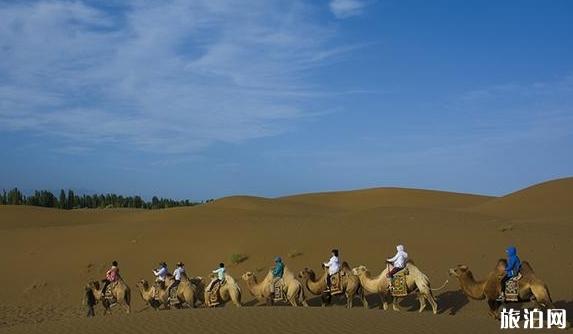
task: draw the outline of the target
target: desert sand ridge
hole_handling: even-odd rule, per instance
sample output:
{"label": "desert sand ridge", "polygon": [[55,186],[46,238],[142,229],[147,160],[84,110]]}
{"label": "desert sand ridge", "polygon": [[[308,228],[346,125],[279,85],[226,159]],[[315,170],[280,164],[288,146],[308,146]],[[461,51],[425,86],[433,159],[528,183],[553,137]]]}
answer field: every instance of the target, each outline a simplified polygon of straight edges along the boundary
{"label": "desert sand ridge", "polygon": [[[332,247],[340,248],[342,259],[352,266],[365,265],[375,274],[384,268],[384,258],[393,254],[395,245],[402,242],[435,287],[448,278],[448,268],[461,263],[470,265],[477,278],[483,278],[508,245],[517,245],[521,258],[530,262],[537,273],[547,282],[556,305],[572,311],[573,289],[568,278],[573,276],[573,246],[570,241],[573,230],[573,177],[544,183],[501,197],[493,197],[411,189],[381,188],[344,192],[305,194],[272,199],[244,196],[227,197],[202,206],[156,210],[108,209],[63,210],[28,207],[0,206],[0,269],[0,286],[9,288],[0,289],[0,332],[19,333],[68,333],[79,326],[86,332],[146,332],[150,329],[223,333],[241,333],[248,327],[253,332],[294,332],[298,333],[368,331],[457,333],[487,328],[493,331],[500,326],[487,316],[487,306],[482,302],[470,301],[461,294],[455,281],[437,295],[440,312],[437,316],[408,311],[417,307],[415,299],[406,299],[400,315],[378,310],[379,297],[369,296],[372,309],[366,310],[355,300],[355,310],[345,310],[341,301],[332,307],[294,310],[287,307],[249,307],[237,310],[230,306],[214,310],[146,311],[141,298],[135,291],[135,283],[141,279],[152,279],[150,270],[163,260],[172,265],[183,260],[190,274],[204,276],[221,261],[229,263],[228,273],[237,279],[246,271],[261,272],[267,269],[276,255],[283,256],[289,268],[295,271],[307,267],[320,271],[320,263],[326,260]],[[86,319],[81,305],[82,289],[86,281],[101,278],[113,259],[119,260],[122,274],[133,290],[133,314],[128,316],[117,311],[110,317],[93,319]],[[230,256],[240,253],[248,258],[240,264],[230,264]],[[253,306],[253,300],[243,285],[245,304]],[[320,305],[318,300],[307,294],[312,306]]]}

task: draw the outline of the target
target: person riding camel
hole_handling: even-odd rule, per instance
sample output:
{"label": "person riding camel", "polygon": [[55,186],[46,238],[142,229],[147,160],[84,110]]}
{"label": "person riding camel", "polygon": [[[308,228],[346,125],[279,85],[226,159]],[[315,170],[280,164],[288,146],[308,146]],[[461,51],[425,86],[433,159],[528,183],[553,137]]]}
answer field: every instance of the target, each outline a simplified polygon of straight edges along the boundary
{"label": "person riding camel", "polygon": [[386,262],[392,266],[389,270],[386,276],[392,280],[393,276],[401,270],[404,269],[408,261],[408,255],[405,251],[405,247],[402,245],[398,245],[396,246],[397,252],[393,257],[387,259]]}
{"label": "person riding camel", "polygon": [[169,287],[169,291],[170,290],[177,287],[181,281],[182,276],[186,276],[184,265],[181,261],[176,264],[176,268],[173,272],[174,283]]}
{"label": "person riding camel", "polygon": [[184,276],[186,276],[184,265],[181,261],[176,264],[176,268],[173,273],[174,278],[176,283],[178,283],[181,281],[181,277]]}
{"label": "person riding camel", "polygon": [[111,283],[115,283],[119,278],[119,273],[118,262],[114,260],[111,267],[110,268],[106,273],[106,277],[104,281],[103,291],[105,292],[107,288]]}
{"label": "person riding camel", "polygon": [[501,280],[501,291],[497,301],[505,301],[505,289],[507,281],[514,277],[518,276],[521,268],[521,262],[517,254],[517,248],[511,246],[506,249],[507,261],[505,268],[504,276]]}
{"label": "person riding camel", "polygon": [[336,249],[332,249],[331,253],[331,257],[328,262],[327,262],[323,264],[327,269],[328,267],[328,274],[326,279],[327,281],[327,290],[324,292],[329,292],[331,289],[331,277],[339,272],[340,267],[339,256],[339,251]]}
{"label": "person riding camel", "polygon": [[169,274],[167,264],[164,262],[160,262],[158,268],[153,270],[153,271],[155,278],[155,282],[158,283],[164,283],[165,281],[166,276]]}
{"label": "person riding camel", "polygon": [[212,273],[217,275],[211,281],[207,287],[206,291],[211,291],[212,288],[217,282],[224,283],[225,279],[226,272],[224,263],[219,263],[219,268],[212,271]]}
{"label": "person riding camel", "polygon": [[273,280],[272,279],[270,290],[271,288],[271,294],[273,294],[274,296],[275,290],[275,286],[277,282],[278,281],[283,278],[284,270],[284,264],[281,257],[277,256],[276,258],[275,256],[275,265],[272,272]]}

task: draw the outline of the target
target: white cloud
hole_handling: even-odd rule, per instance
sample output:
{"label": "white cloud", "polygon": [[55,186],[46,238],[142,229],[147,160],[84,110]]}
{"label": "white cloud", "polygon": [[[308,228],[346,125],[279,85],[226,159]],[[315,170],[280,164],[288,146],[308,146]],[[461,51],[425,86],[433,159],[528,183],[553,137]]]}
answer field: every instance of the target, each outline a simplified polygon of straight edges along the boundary
{"label": "white cloud", "polygon": [[338,18],[345,18],[358,15],[362,13],[367,4],[365,0],[331,0],[329,5],[330,9],[334,15]]}
{"label": "white cloud", "polygon": [[309,70],[341,56],[345,49],[328,48],[328,41],[333,32],[313,22],[304,1],[287,2],[259,1],[172,0],[168,1],[131,1],[127,7],[102,9],[80,1],[41,1],[0,5],[0,129],[24,131],[59,136],[76,141],[83,147],[102,142],[129,145],[155,152],[187,152],[203,148],[215,142],[237,142],[280,133],[288,122],[309,114],[301,105],[301,99],[317,90],[304,82]]}

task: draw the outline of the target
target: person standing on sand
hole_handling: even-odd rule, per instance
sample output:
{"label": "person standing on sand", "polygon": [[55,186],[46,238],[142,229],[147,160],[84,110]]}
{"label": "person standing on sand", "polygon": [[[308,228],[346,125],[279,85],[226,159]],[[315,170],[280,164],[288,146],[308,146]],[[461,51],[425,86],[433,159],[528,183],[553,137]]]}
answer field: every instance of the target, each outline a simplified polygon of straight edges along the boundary
{"label": "person standing on sand", "polygon": [[275,265],[272,272],[273,278],[273,279],[271,283],[271,294],[273,294],[274,296],[276,282],[281,279],[282,279],[284,272],[284,264],[281,257],[277,256],[276,258],[275,256]]}
{"label": "person standing on sand", "polygon": [[331,288],[331,277],[336,274],[337,274],[340,268],[339,256],[339,252],[338,249],[332,249],[331,253],[331,257],[328,262],[327,262],[323,264],[327,269],[328,267],[328,274],[326,279],[327,281],[327,291],[325,292],[329,292]]}
{"label": "person standing on sand", "polygon": [[220,263],[218,269],[212,271],[213,274],[217,274],[217,276],[211,280],[211,281],[207,287],[207,291],[211,291],[212,287],[218,282],[224,283],[225,279],[226,272],[224,263]]}
{"label": "person standing on sand", "polygon": [[168,272],[167,264],[165,262],[161,262],[160,261],[159,266],[157,269],[153,270],[154,276],[156,277],[155,281],[158,282],[164,282]]}

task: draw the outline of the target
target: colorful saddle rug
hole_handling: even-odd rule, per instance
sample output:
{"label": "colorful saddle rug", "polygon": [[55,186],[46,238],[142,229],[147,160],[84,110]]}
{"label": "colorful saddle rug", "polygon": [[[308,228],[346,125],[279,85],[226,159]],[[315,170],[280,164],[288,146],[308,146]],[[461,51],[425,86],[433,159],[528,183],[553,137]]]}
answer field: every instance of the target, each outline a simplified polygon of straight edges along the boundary
{"label": "colorful saddle rug", "polygon": [[222,285],[222,284],[219,280],[212,285],[210,290],[208,291],[207,292],[207,298],[205,298],[205,303],[206,303],[208,307],[212,307],[216,306],[220,304],[219,295],[219,291]]}
{"label": "colorful saddle rug", "polygon": [[519,297],[519,281],[522,277],[520,273],[516,276],[511,278],[506,282],[505,291],[505,300],[511,302],[517,302]]}
{"label": "colorful saddle rug", "polygon": [[403,297],[408,295],[407,286],[407,277],[409,273],[409,271],[405,268],[396,273],[391,280],[391,285],[390,290],[392,296],[397,297]]}
{"label": "colorful saddle rug", "polygon": [[273,300],[276,302],[286,300],[286,294],[284,282],[282,279],[278,279],[272,283],[274,284],[273,288],[274,293],[273,296]]}
{"label": "colorful saddle rug", "polygon": [[117,282],[112,282],[108,284],[103,294],[103,296],[105,300],[108,305],[112,306],[117,303],[117,300],[114,295],[112,291],[114,287],[119,283]]}
{"label": "colorful saddle rug", "polygon": [[337,295],[343,293],[343,286],[342,282],[343,278],[345,275],[345,273],[341,271],[338,272],[330,277],[331,281],[330,294],[333,295]]}

